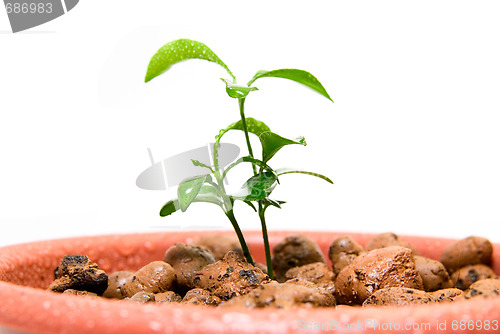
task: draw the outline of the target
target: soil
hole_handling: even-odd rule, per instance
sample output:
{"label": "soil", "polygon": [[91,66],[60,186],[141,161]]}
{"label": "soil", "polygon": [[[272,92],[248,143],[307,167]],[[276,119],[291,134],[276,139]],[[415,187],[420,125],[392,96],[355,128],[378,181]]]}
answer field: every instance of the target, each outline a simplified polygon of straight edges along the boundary
{"label": "soil", "polygon": [[471,237],[457,241],[445,249],[439,261],[420,256],[413,246],[392,233],[385,233],[374,237],[364,248],[348,236],[332,240],[328,255],[330,262],[326,261],[317,245],[307,237],[300,235],[288,236],[274,247],[272,260],[277,280],[270,279],[263,264],[250,265],[243,257],[236,238],[216,236],[206,236],[189,244],[178,243],[167,249],[163,260],[153,261],[135,272],[125,271],[106,273],[85,255],[66,255],[54,272],[54,280],[47,289],[56,293],[74,294],[86,298],[104,298],[137,303],[179,303],[203,305],[213,307],[279,308],[310,307],[359,307],[396,306],[449,302],[473,298],[486,298],[500,296],[500,280],[491,267],[493,247],[489,240],[479,237]]}

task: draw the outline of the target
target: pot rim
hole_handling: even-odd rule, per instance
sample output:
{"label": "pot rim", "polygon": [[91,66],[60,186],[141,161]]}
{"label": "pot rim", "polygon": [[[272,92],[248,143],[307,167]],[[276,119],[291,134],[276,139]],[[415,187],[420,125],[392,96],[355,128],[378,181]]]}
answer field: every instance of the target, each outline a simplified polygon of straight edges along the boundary
{"label": "pot rim", "polygon": [[[22,272],[15,273],[16,263],[40,264],[40,268],[49,268],[60,261],[55,254],[70,253],[74,250],[88,249],[90,259],[106,252],[106,244],[118,244],[129,248],[146,249],[145,254],[159,246],[181,242],[187,242],[194,238],[209,234],[226,234],[233,235],[232,231],[180,231],[176,232],[108,235],[59,239],[20,244],[0,248],[0,326],[37,333],[88,333],[90,329],[100,333],[112,333],[213,332],[232,333],[236,331],[254,333],[290,333],[301,332],[317,324],[329,324],[330,331],[334,325],[343,326],[350,323],[352,332],[364,332],[377,329],[362,327],[371,323],[381,325],[403,321],[414,324],[430,324],[432,329],[443,319],[482,321],[500,319],[500,297],[486,300],[481,298],[455,302],[399,307],[340,308],[298,308],[293,310],[224,308],[178,304],[142,304],[53,293],[33,287],[18,284],[32,279]],[[268,234],[272,245],[289,234],[303,234],[323,245],[322,249],[325,253],[325,240],[333,241],[338,236],[348,235],[364,246],[375,234],[340,232],[273,231]],[[432,238],[416,236],[399,236],[414,245],[422,255],[434,258],[455,239]],[[247,242],[255,248],[261,244],[261,231],[246,231]],[[494,244],[493,266],[497,274],[500,258],[500,244]],[[142,261],[129,254],[130,259],[128,263],[138,268]],[[257,260],[263,257],[263,251],[256,256]],[[451,322],[446,329],[451,330]]]}

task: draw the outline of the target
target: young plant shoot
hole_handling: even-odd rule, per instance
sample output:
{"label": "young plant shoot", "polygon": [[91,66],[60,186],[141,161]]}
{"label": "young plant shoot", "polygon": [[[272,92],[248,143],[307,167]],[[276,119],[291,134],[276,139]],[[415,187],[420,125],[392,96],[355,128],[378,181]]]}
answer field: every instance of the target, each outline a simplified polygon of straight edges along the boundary
{"label": "young plant shoot", "polygon": [[[306,145],[305,139],[301,137],[293,140],[285,138],[273,132],[264,122],[245,116],[244,104],[247,97],[251,92],[258,90],[253,84],[257,79],[272,77],[288,79],[297,82],[310,88],[333,102],[324,87],[313,75],[306,71],[297,69],[281,69],[269,71],[258,71],[246,85],[238,84],[235,77],[226,64],[209,48],[204,44],[196,41],[185,39],[180,39],[168,43],[161,47],[151,59],[147,71],[145,82],[149,81],[170,69],[172,65],[188,59],[203,59],[217,64],[224,68],[231,79],[223,78],[227,94],[238,101],[240,119],[221,130],[215,138],[215,143],[213,153],[213,167],[192,159],[194,165],[206,168],[206,174],[187,179],[180,183],[177,190],[177,198],[166,203],[160,210],[160,216],[167,216],[178,210],[185,212],[192,202],[203,202],[215,204],[221,208],[231,223],[236,233],[247,261],[254,265],[253,260],[234,214],[234,201],[241,201],[249,205],[257,213],[261,223],[268,273],[271,279],[274,279],[265,215],[267,209],[272,206],[280,209],[284,201],[276,200],[270,198],[271,193],[279,182],[279,177],[284,174],[297,173],[310,175],[318,177],[328,182],[333,183],[329,178],[323,175],[306,171],[293,169],[273,169],[268,163],[280,149],[287,145]],[[230,130],[239,130],[243,132],[247,145],[248,155],[240,158],[223,170],[219,165],[219,151],[221,138]],[[232,168],[242,163],[249,163],[252,168],[253,175],[245,182],[237,193],[227,194],[223,181]],[[262,158],[255,158],[249,137],[250,133],[258,137],[262,147]]]}

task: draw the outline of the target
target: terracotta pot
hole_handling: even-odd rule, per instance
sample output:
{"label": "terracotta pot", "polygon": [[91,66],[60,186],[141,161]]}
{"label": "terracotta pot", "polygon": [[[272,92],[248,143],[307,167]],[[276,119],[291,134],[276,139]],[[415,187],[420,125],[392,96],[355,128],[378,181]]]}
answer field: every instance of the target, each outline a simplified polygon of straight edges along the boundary
{"label": "terracotta pot", "polygon": [[[443,333],[476,332],[472,328],[479,332],[500,332],[500,298],[468,300],[459,302],[422,305],[408,307],[332,308],[284,310],[268,309],[247,310],[243,309],[220,309],[201,306],[170,304],[140,304],[51,293],[44,290],[53,278],[53,270],[65,254],[86,254],[103,269],[109,272],[120,270],[134,270],[151,261],[161,259],[166,249],[176,242],[186,242],[211,232],[181,232],[85,237],[30,243],[0,248],[0,327],[0,333],[110,333],[270,333],[302,333],[306,330],[317,331],[321,329],[332,332],[335,327],[342,327],[352,333],[361,332],[401,332],[404,326],[411,326],[407,332],[436,332]],[[423,256],[438,259],[443,249],[454,240],[418,237],[401,237],[414,245]],[[299,232],[315,240],[325,253],[334,238],[348,234],[363,246],[374,236],[369,234],[324,232]],[[255,259],[263,262],[264,258],[260,231],[245,233]],[[275,244],[286,236],[297,232],[281,232],[270,232],[271,245]],[[493,268],[500,272],[500,244],[495,244]],[[485,326],[489,320],[489,330]]]}

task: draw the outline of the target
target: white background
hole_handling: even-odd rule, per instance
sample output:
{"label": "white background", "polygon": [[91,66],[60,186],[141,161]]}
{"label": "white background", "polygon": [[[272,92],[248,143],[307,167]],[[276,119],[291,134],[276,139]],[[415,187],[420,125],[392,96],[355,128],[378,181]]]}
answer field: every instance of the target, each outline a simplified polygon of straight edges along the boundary
{"label": "white background", "polygon": [[[500,204],[500,1],[255,1],[247,2],[82,0],[72,11],[55,21],[12,35],[5,11],[0,12],[0,245],[70,236],[184,229],[231,228],[219,208],[195,203],[187,212],[160,219],[158,212],[163,203],[175,195],[175,190],[148,191],[137,188],[134,179],[151,164],[146,150],[151,147],[156,161],[207,144],[221,129],[239,118],[236,101],[228,98],[219,79],[227,74],[215,64],[202,61],[184,62],[146,85],[143,80],[150,57],[166,42],[180,37],[201,40],[217,53],[243,84],[259,69],[298,68],[310,71],[321,81],[334,100],[333,104],[319,95],[290,81],[269,78],[256,81],[260,90],[247,98],[246,116],[263,120],[276,132],[286,137],[306,136],[308,147],[285,147],[273,160],[273,167],[298,167],[326,174],[334,180],[335,186],[304,175],[286,175],[272,197],[289,201],[282,210],[269,209],[269,230],[300,229],[382,232],[463,238],[475,234],[499,242]],[[259,229],[258,219],[247,206],[235,207],[243,229]],[[241,133],[234,131],[225,138],[244,147]],[[237,186],[241,179],[229,179],[230,184]]]}

